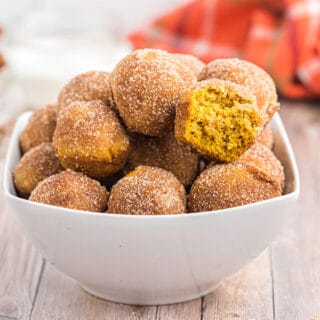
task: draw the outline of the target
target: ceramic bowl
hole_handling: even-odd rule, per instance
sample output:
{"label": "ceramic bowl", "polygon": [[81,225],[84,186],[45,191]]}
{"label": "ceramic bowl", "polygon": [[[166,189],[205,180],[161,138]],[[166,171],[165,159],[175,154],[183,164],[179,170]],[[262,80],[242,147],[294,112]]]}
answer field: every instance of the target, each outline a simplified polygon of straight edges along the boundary
{"label": "ceramic bowl", "polygon": [[49,262],[62,272],[79,282],[80,286],[92,294],[101,298],[121,303],[147,305],[175,303],[200,297],[210,292],[227,276],[235,272],[264,250],[279,232],[299,195],[299,177],[295,159],[286,133],[279,115],[275,115],[272,125],[275,141],[275,153],[285,167],[286,187],[283,196],[239,207],[221,210],[189,214],[154,216],[142,216],[94,213],[67,209],[28,201],[17,197],[12,180],[12,173],[21,156],[18,142],[20,134],[30,117],[30,113],[24,113],[17,121],[8,150],[4,171],[3,191],[9,208],[14,216],[20,221],[31,241]]}

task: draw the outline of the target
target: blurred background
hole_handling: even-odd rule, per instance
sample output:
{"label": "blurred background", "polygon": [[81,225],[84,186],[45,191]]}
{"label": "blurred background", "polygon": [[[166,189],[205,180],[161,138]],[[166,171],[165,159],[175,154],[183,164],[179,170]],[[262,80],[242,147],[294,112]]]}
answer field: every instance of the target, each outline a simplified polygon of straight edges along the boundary
{"label": "blurred background", "polygon": [[28,106],[34,107],[54,101],[60,87],[75,74],[85,71],[95,69],[110,70],[118,60],[130,50],[130,45],[127,39],[127,34],[156,15],[183,1],[176,0],[162,2],[156,6],[148,4],[148,0],[130,1],[121,0],[115,1],[91,0],[13,0],[13,1],[0,1],[0,23],[3,28],[1,46],[1,50],[6,62],[6,68],[3,68],[2,81],[8,83],[9,79],[22,89],[18,94],[18,87],[12,88],[14,96],[19,95],[16,99],[24,100]]}
{"label": "blurred background", "polygon": [[206,62],[218,57],[239,57],[252,61],[267,70],[275,79],[279,93],[283,96],[293,99],[320,99],[320,0],[314,0],[181,0],[163,0],[156,3],[146,0],[120,0],[114,1],[100,0],[11,0],[0,2],[0,23],[1,27],[0,50],[0,125],[6,124],[24,109],[41,107],[55,101],[61,87],[71,78],[79,73],[90,70],[103,70],[110,71],[116,63],[133,48],[156,47],[175,52],[181,52],[194,54]]}

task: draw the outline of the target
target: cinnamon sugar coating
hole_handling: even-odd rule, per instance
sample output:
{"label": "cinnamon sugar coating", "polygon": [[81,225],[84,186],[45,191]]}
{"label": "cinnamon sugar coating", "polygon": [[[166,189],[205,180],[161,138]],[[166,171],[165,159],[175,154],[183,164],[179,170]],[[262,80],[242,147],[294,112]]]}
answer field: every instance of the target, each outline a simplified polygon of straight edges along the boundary
{"label": "cinnamon sugar coating", "polygon": [[196,57],[190,54],[174,53],[176,54],[172,54],[174,57],[175,58],[183,64],[191,69],[195,74],[197,78],[199,78],[202,70],[207,65],[204,65],[206,64]]}
{"label": "cinnamon sugar coating", "polygon": [[133,52],[119,62],[111,74],[111,86],[115,105],[119,112],[122,119],[128,128],[132,131],[153,136],[161,136],[173,128],[174,120],[175,108],[182,94],[197,81],[196,76],[190,69],[178,61],[170,54],[162,50],[150,49],[141,49]]}
{"label": "cinnamon sugar coating", "polygon": [[201,174],[195,181],[191,188],[188,200],[189,212],[196,212],[216,210],[239,206],[276,197],[282,194],[284,182],[284,172],[281,163],[267,147],[257,143],[243,154],[236,162],[225,164],[220,164],[214,165],[205,170]]}
{"label": "cinnamon sugar coating", "polygon": [[[196,57],[186,54],[177,54],[155,49],[140,49],[133,52],[120,61],[112,72],[91,71],[78,75],[65,85],[59,95],[57,105],[50,105],[34,112],[20,137],[21,150],[25,153],[14,170],[13,177],[18,194],[31,200],[72,209],[134,215],[154,215],[209,211],[239,206],[280,196],[284,188],[285,179],[283,167],[271,150],[273,145],[273,135],[268,123],[279,107],[274,82],[264,70],[249,62],[236,59],[217,59],[206,65]],[[186,189],[190,191],[187,199]]]}
{"label": "cinnamon sugar coating", "polygon": [[168,135],[161,137],[149,137],[136,134],[131,136],[131,148],[126,167],[127,172],[132,170],[140,165],[155,166],[172,172],[184,186],[189,186],[193,181],[198,169],[198,155],[182,144],[180,145],[171,131]]}
{"label": "cinnamon sugar coating", "polygon": [[186,212],[186,196],[184,187],[171,172],[156,167],[142,166],[138,167],[116,183],[111,190],[108,205],[108,212],[111,213],[143,215],[176,214]]}
{"label": "cinnamon sugar coating", "polygon": [[276,88],[274,82],[268,73],[256,65],[247,61],[234,58],[227,58],[225,59],[217,59],[210,62],[202,71],[200,76],[200,80],[205,80],[213,78],[232,81],[249,89],[256,97],[258,106],[260,110],[263,120],[263,127],[270,121],[273,115],[279,108],[279,104],[277,98]]}
{"label": "cinnamon sugar coating", "polygon": [[45,107],[34,111],[29,120],[27,125],[22,132],[20,138],[20,144],[22,152],[24,153],[36,146],[42,143],[47,142],[52,142],[53,134],[56,126],[57,110],[56,105],[49,105]]}
{"label": "cinnamon sugar coating", "polygon": [[272,150],[274,142],[274,139],[272,131],[270,125],[267,125],[264,129],[262,133],[257,138],[257,142],[259,142],[266,146],[267,147]]}
{"label": "cinnamon sugar coating", "polygon": [[92,179],[79,172],[75,172],[71,170],[67,170],[52,176],[42,181],[33,191],[30,196],[29,200],[42,203],[78,210],[82,210],[96,212],[102,212],[106,209],[107,203],[108,193],[105,187],[101,186],[98,181]]}
{"label": "cinnamon sugar coating", "polygon": [[257,167],[267,175],[273,182],[279,186],[278,190],[283,190],[285,178],[284,175],[284,170],[282,165],[280,161],[276,157],[272,151],[264,145],[260,143],[256,143],[243,154],[238,160],[238,162],[248,163]]}
{"label": "cinnamon sugar coating", "polygon": [[110,83],[109,79],[111,75],[107,72],[97,71],[90,71],[85,73],[84,73],[77,76],[64,86],[58,97],[58,110],[60,111],[69,104],[75,101],[89,101],[98,100],[105,105],[112,106],[112,97]]}
{"label": "cinnamon sugar coating", "polygon": [[120,170],[124,165],[129,152],[129,140],[115,113],[108,107],[97,101],[83,102],[80,101],[72,103],[66,107],[59,113],[56,130],[54,134],[53,142],[62,165],[67,168],[83,172],[92,177],[99,177],[106,176]]}
{"label": "cinnamon sugar coating", "polygon": [[37,185],[42,180],[63,170],[52,143],[43,143],[30,150],[21,158],[14,171],[13,176],[14,182],[16,189],[20,195],[24,197],[28,197],[31,192]]}

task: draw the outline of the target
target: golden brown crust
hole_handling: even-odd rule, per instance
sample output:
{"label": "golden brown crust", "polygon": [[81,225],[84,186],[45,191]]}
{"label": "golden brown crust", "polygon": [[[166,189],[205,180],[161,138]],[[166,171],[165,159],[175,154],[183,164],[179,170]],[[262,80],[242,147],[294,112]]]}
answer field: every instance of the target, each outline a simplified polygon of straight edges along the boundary
{"label": "golden brown crust", "polygon": [[32,115],[29,120],[27,125],[22,132],[20,138],[20,145],[23,153],[42,143],[47,142],[52,142],[53,134],[56,127],[57,109],[56,105],[49,105],[45,107],[34,111]]}
{"label": "golden brown crust", "polygon": [[71,103],[77,101],[89,101],[98,100],[102,103],[108,106],[112,106],[112,97],[110,83],[110,75],[108,72],[96,71],[91,71],[84,73],[77,76],[64,86],[58,97],[58,110],[61,111],[65,107]]}
{"label": "golden brown crust", "polygon": [[164,134],[170,130],[173,126],[175,109],[177,103],[184,91],[197,81],[193,72],[187,67],[180,63],[168,53],[164,51],[152,49],[142,49],[134,51],[119,62],[111,74],[111,86],[115,104],[123,121],[130,130],[144,134],[154,136],[159,136]]}
{"label": "golden brown crust", "polygon": [[272,150],[274,142],[274,139],[271,127],[269,126],[271,125],[267,125],[264,129],[262,133],[257,137],[257,142],[259,142],[266,146],[267,147],[271,150]]}
{"label": "golden brown crust", "polygon": [[151,214],[149,215],[168,214],[176,214],[185,212],[186,206],[186,199],[185,190],[183,186],[171,172],[159,168],[146,166],[140,166],[116,183],[111,190],[108,205],[108,212],[112,213],[142,215]]}
{"label": "golden brown crust", "polygon": [[189,211],[194,212],[217,210],[227,208],[243,205],[280,196],[282,193],[284,181],[284,175],[283,168],[280,163],[269,149],[262,145],[257,143],[254,147],[250,148],[238,161],[231,163],[214,165],[205,170],[201,174],[195,181],[191,188],[188,201]]}
{"label": "golden brown crust", "polygon": [[92,179],[86,176],[81,173],[70,170],[67,170],[41,181],[31,194],[29,200],[42,203],[78,210],[82,210],[96,212],[101,212],[105,211],[107,204],[108,193],[105,187],[101,186],[98,181]]}
{"label": "golden brown crust", "polygon": [[190,54],[174,53],[176,54],[172,54],[174,57],[175,58],[186,66],[190,68],[195,74],[197,78],[198,79],[199,79],[201,72],[206,65],[206,64],[196,57]]}
{"label": "golden brown crust", "polygon": [[100,177],[108,175],[120,170],[124,165],[129,152],[129,140],[115,113],[108,107],[97,101],[83,102],[79,101],[72,103],[66,107],[59,113],[56,130],[54,134],[53,143],[56,149],[62,165],[67,168],[83,172],[92,177]]}
{"label": "golden brown crust", "polygon": [[268,73],[253,63],[235,58],[230,59],[217,59],[210,62],[203,70],[200,76],[200,80],[205,80],[213,78],[232,81],[249,89],[257,98],[257,104],[261,112],[264,122],[263,126],[265,126],[271,119],[273,115],[279,108],[279,104],[277,101],[277,97],[276,88],[274,82]]}
{"label": "golden brown crust", "polygon": [[126,167],[127,172],[132,170],[140,165],[144,165],[158,167],[172,172],[179,180],[183,184],[187,186],[193,182],[198,168],[198,155],[190,150],[186,146],[179,144],[175,138],[173,133],[169,133],[167,136],[161,137],[149,137],[136,134],[131,136],[131,148]]}
{"label": "golden brown crust", "polygon": [[260,143],[256,143],[243,154],[239,158],[236,162],[241,162],[250,164],[256,166],[275,182],[275,183],[279,185],[279,189],[283,190],[284,184],[284,170],[282,165],[271,150],[264,145]]}
{"label": "golden brown crust", "polygon": [[15,169],[13,174],[14,182],[16,188],[19,194],[24,197],[27,197],[37,185],[42,180],[63,170],[55,151],[54,146],[50,143],[43,143],[26,152],[20,160]]}
{"label": "golden brown crust", "polygon": [[[71,80],[60,92],[57,106],[51,105],[34,112],[20,138],[21,150],[26,153],[15,168],[13,179],[18,193],[32,201],[79,210],[102,212],[108,207],[108,213],[144,215],[174,214],[215,210],[239,206],[282,195],[285,180],[283,167],[271,150],[273,143],[273,135],[268,123],[279,107],[274,82],[264,70],[251,63],[237,59],[217,59],[206,65],[195,57],[187,54],[172,54],[158,49],[141,49],[133,52],[120,61],[111,73],[94,71],[81,74]],[[186,189],[191,185],[187,208]],[[110,197],[105,186],[112,187]],[[122,124],[132,131],[129,136]],[[99,182],[88,177],[97,177]],[[194,179],[199,170],[201,175]]]}

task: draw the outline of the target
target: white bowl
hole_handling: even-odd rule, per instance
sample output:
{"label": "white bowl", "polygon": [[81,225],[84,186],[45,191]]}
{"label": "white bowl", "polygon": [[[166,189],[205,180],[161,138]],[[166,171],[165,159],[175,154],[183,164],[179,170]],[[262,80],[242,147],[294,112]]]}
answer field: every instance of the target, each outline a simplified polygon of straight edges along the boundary
{"label": "white bowl", "polygon": [[272,241],[283,225],[286,217],[299,195],[299,177],[295,159],[283,125],[279,115],[275,115],[272,125],[275,138],[275,153],[285,166],[286,188],[284,195],[273,199],[234,208],[201,213],[157,216],[140,216],[93,213],[62,208],[28,201],[17,197],[12,180],[12,173],[20,157],[18,140],[20,133],[27,123],[30,113],[25,113],[19,119],[15,127],[7,155],[4,172],[4,193],[8,206],[21,223],[34,244],[45,257],[58,269],[75,279],[85,290],[101,298],[121,303],[149,305],[175,303],[203,296],[213,290],[223,278],[233,273],[260,253]]}

